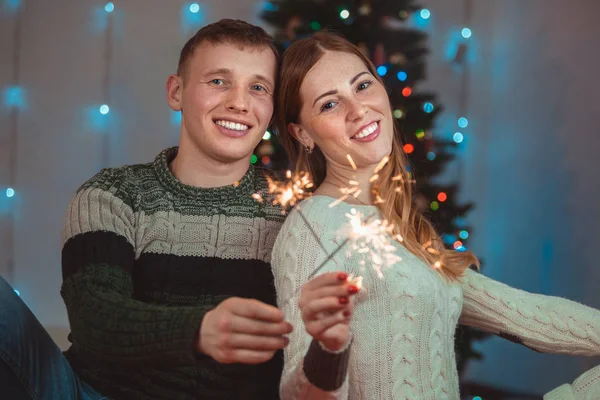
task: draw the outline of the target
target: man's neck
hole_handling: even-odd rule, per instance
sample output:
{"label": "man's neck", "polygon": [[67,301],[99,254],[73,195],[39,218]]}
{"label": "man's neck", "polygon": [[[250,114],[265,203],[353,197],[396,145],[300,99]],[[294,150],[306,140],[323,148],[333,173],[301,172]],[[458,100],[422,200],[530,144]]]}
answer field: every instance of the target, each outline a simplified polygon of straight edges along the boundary
{"label": "man's neck", "polygon": [[244,159],[230,163],[222,162],[210,159],[189,146],[180,146],[177,155],[174,160],[170,163],[169,168],[174,176],[183,184],[196,187],[206,188],[221,187],[231,185],[241,180],[248,170],[249,166],[248,160]]}

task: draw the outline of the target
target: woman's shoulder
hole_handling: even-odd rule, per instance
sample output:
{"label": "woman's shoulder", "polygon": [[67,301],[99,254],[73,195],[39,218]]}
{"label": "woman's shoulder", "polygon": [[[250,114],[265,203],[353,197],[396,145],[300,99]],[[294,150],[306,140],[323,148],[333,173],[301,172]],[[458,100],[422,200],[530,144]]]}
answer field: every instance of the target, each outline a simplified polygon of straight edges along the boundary
{"label": "woman's shoulder", "polygon": [[331,197],[322,195],[315,195],[301,201],[289,212],[287,220],[295,222],[299,219],[322,226],[336,228],[348,222],[347,214],[354,212],[353,209],[357,209],[362,212],[361,208],[372,208],[364,206],[356,206],[343,202]]}

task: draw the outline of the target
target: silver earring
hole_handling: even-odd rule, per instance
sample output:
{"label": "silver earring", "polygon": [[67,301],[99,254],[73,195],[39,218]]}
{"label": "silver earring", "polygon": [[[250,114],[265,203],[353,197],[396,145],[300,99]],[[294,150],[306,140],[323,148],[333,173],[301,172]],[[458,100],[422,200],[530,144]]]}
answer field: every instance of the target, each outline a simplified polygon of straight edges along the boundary
{"label": "silver earring", "polygon": [[305,150],[307,154],[311,154],[313,150],[314,149],[308,146],[305,146]]}

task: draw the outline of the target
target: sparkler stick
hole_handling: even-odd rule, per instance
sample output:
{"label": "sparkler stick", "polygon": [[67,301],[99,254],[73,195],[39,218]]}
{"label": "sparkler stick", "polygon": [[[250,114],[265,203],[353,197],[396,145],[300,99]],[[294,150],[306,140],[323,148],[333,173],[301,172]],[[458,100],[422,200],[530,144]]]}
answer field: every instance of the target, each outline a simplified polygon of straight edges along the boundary
{"label": "sparkler stick", "polygon": [[[307,276],[307,281],[309,281],[330,261],[336,256],[339,252],[352,238],[352,236],[348,236],[336,249],[323,260],[320,265]],[[298,294],[302,287],[301,286],[295,290],[292,295],[282,302],[282,307],[286,305]],[[310,226],[305,218],[303,219],[313,234],[323,250],[327,252],[322,243],[316,235]],[[374,216],[372,214],[366,219],[365,224]],[[360,281],[362,279],[357,279]]]}

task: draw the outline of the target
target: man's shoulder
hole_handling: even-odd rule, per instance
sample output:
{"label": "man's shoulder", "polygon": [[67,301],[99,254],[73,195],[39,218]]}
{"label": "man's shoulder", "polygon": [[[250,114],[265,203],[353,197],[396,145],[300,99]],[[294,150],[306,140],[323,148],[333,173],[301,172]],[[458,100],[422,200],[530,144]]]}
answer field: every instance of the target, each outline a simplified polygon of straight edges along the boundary
{"label": "man's shoulder", "polygon": [[77,192],[81,192],[87,190],[97,189],[110,192],[114,194],[119,194],[122,198],[124,194],[130,195],[140,190],[144,181],[151,179],[155,179],[155,175],[153,172],[152,163],[144,163],[142,164],[133,164],[110,168],[105,168],[101,170],[92,177],[86,181],[78,188]]}

